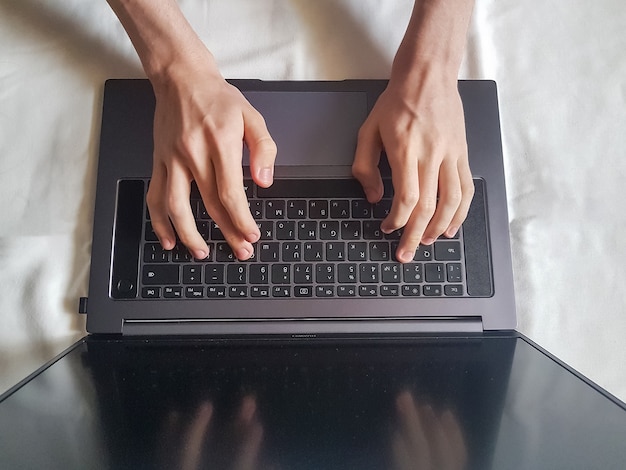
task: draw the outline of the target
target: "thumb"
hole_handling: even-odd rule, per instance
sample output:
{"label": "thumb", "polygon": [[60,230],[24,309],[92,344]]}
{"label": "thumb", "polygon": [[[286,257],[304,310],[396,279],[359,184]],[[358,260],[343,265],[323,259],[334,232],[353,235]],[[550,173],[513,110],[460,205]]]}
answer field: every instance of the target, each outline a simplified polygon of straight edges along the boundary
{"label": "thumb", "polygon": [[252,107],[248,110],[244,111],[244,140],[250,151],[250,168],[252,177],[256,184],[262,187],[268,187],[273,183],[274,164],[277,152],[277,147],[269,132],[262,116]]}
{"label": "thumb", "polygon": [[352,169],[353,176],[360,182],[366,195],[367,200],[371,203],[376,203],[382,198],[384,190],[382,179],[378,166],[382,149],[382,144],[376,128],[367,126],[367,120],[360,129]]}

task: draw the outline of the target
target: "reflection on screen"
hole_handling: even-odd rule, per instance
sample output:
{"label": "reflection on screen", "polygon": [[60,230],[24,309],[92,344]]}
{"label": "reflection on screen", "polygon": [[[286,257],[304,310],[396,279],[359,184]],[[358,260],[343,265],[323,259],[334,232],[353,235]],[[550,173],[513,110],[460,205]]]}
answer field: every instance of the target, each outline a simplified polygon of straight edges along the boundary
{"label": "reflection on screen", "polygon": [[90,339],[0,404],[0,452],[5,462],[36,468],[89,468],[384,469],[549,468],[595,468],[584,465],[602,462],[601,468],[618,468],[613,464],[626,461],[621,439],[626,433],[626,413],[518,338],[422,339],[409,343],[329,344],[251,345],[227,346],[198,341],[111,341]]}

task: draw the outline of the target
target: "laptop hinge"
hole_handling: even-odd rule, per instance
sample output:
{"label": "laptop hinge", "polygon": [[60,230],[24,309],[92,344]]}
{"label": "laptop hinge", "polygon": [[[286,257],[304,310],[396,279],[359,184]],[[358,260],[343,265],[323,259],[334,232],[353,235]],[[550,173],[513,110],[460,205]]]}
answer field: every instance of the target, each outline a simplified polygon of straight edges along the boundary
{"label": "laptop hinge", "polygon": [[347,318],[323,319],[197,319],[159,320],[124,320],[122,327],[122,334],[127,336],[148,335],[216,335],[220,336],[239,335],[288,335],[294,337],[303,336],[314,337],[318,335],[373,334],[449,333],[475,333],[483,331],[481,317],[419,318],[382,318],[353,319]]}

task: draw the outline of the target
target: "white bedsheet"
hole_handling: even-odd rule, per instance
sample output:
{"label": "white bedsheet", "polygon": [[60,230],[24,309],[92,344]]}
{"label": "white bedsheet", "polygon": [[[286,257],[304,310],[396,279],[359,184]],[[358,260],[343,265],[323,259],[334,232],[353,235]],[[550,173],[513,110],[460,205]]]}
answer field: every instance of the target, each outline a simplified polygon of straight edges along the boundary
{"label": "white bedsheet", "polygon": [[[626,212],[623,207],[626,166],[626,10],[623,0],[525,0],[477,0],[461,78],[496,79],[499,89],[519,330],[622,400],[626,400],[626,289]],[[84,319],[76,313],[79,297],[87,294],[92,218],[103,81],[109,77],[143,77],[132,46],[104,0],[0,0],[0,345],[0,393],[84,335]],[[199,34],[215,55],[226,78],[295,79],[385,78],[408,19],[412,0],[181,0],[181,5]]]}

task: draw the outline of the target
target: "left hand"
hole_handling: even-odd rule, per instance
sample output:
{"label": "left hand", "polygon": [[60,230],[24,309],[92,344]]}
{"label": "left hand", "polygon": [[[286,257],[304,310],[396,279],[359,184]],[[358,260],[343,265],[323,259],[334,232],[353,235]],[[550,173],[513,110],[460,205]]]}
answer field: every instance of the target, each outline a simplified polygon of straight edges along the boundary
{"label": "left hand", "polygon": [[352,168],[353,174],[362,184],[368,201],[372,203],[378,202],[383,196],[383,184],[378,166],[381,151],[385,151],[391,168],[394,193],[391,211],[381,224],[381,231],[387,233],[405,227],[396,253],[396,259],[401,262],[411,262],[419,244],[430,245],[441,235],[453,237],[466,217],[474,192],[473,180],[469,166],[463,109],[456,81],[437,81],[427,78],[418,83],[409,83],[405,80],[394,81],[393,76],[359,131],[356,153]]}

